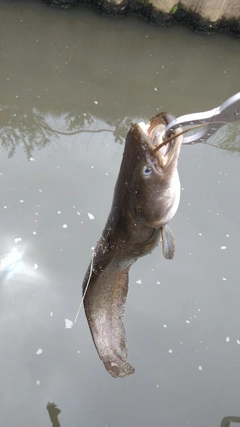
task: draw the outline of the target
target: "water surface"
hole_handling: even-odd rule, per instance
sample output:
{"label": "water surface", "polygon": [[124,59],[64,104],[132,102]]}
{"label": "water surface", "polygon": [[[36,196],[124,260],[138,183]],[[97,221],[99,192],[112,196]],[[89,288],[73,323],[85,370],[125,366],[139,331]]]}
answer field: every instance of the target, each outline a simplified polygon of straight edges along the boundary
{"label": "water surface", "polygon": [[0,220],[1,334],[1,394],[0,415],[1,425],[8,427],[51,426],[46,404],[54,401],[62,411],[58,418],[62,427],[111,427],[220,426],[222,418],[229,415],[239,416],[240,318],[239,310],[240,190],[239,124],[221,131],[209,141],[223,149],[201,144],[182,148],[179,166],[182,189],[180,208],[170,224],[178,244],[173,262],[165,260],[159,247],[150,255],[138,261],[131,271],[126,313],[126,327],[130,361],[136,369],[136,374],[121,380],[110,377],[97,356],[83,311],[73,328],[66,328],[66,319],[73,321],[81,299],[81,283],[91,257],[93,247],[100,236],[110,209],[113,190],[122,156],[124,140],[130,121],[147,120],[158,111],[170,111],[177,116],[191,112],[212,109],[239,90],[240,43],[225,35],[207,37],[180,27],[160,29],[135,18],[111,19],[82,8],[65,11],[48,7],[40,1],[9,2],[0,0],[1,88],[0,136],[1,140],[0,173],[1,187]]}

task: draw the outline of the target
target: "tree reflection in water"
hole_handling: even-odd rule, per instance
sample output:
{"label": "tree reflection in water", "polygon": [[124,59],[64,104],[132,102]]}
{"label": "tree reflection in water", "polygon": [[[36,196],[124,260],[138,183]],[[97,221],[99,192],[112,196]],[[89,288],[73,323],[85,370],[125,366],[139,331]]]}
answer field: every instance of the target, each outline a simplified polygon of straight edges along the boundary
{"label": "tree reflection in water", "polygon": [[[114,126],[109,124],[104,121],[89,114],[74,111],[58,115],[42,114],[34,108],[20,108],[17,106],[2,106],[0,109],[0,141],[2,145],[8,152],[9,158],[13,157],[18,145],[22,146],[28,160],[30,160],[35,148],[40,149],[45,147],[54,140],[58,141],[60,135],[76,135],[82,133],[91,133],[109,132],[113,134],[115,142],[119,143],[123,143],[125,139],[127,125],[130,121],[130,118],[118,119]],[[105,126],[99,129],[99,123]]]}
{"label": "tree reflection in water", "polygon": [[[125,138],[129,124],[133,121],[139,121],[139,118],[120,117],[112,122],[93,115],[76,110],[68,112],[56,114],[48,113],[42,113],[34,107],[30,108],[15,106],[2,106],[0,109],[0,141],[2,145],[8,152],[9,158],[13,157],[18,145],[22,146],[28,160],[32,159],[33,150],[43,148],[54,141],[58,141],[60,135],[64,135],[69,136],[84,133],[96,133],[107,132],[112,133],[115,142],[122,144],[125,140]],[[239,140],[240,126],[238,122],[236,124],[223,127],[218,133],[204,144],[235,153],[240,153],[240,142]]]}
{"label": "tree reflection in water", "polygon": [[3,107],[0,111],[0,138],[2,146],[8,151],[9,158],[13,157],[14,154],[18,145],[21,144],[28,159],[32,157],[33,149],[36,147],[40,149],[46,146],[52,140],[52,133],[46,126],[45,118],[41,115],[34,112],[34,110],[21,110],[15,106],[8,107]]}
{"label": "tree reflection in water", "polygon": [[51,403],[49,402],[48,401],[47,408],[52,425],[52,427],[60,427],[60,422],[59,424],[58,416],[61,412],[61,411],[54,402]]}

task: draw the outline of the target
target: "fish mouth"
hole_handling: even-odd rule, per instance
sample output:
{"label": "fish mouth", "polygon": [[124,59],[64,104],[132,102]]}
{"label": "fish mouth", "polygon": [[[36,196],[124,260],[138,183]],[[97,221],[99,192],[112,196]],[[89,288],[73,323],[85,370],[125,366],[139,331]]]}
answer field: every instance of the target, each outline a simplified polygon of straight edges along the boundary
{"label": "fish mouth", "polygon": [[174,120],[174,116],[169,113],[159,113],[151,118],[146,125],[143,121],[137,124],[148,139],[152,147],[152,152],[157,159],[160,167],[163,168],[170,164],[175,156],[176,152],[179,152],[182,142],[182,138],[178,138],[175,130],[170,137],[164,143],[164,137],[166,128],[169,123]]}

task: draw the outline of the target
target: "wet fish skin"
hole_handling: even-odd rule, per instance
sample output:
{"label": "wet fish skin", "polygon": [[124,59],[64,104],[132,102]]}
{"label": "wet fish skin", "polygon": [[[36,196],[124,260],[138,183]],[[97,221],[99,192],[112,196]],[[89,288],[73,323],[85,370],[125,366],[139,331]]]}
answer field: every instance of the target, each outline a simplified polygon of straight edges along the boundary
{"label": "wet fish skin", "polygon": [[149,253],[162,241],[163,245],[163,253],[166,258],[173,258],[175,247],[175,241],[167,224],[176,212],[180,197],[180,186],[177,168],[178,159],[182,141],[182,137],[175,138],[165,147],[153,153],[154,148],[158,145],[168,123],[173,120],[172,116],[166,113],[161,113],[151,118],[147,126],[142,123],[132,125],[127,135],[123,157],[117,181],[115,187],[111,210],[101,237],[95,248],[92,260],[86,273],[83,284],[83,294],[85,291],[84,306],[92,337],[100,358],[103,362],[108,372],[114,377],[120,378],[133,373],[134,369],[127,361],[127,350],[124,321],[125,304],[128,290],[129,274],[129,269],[137,259]]}

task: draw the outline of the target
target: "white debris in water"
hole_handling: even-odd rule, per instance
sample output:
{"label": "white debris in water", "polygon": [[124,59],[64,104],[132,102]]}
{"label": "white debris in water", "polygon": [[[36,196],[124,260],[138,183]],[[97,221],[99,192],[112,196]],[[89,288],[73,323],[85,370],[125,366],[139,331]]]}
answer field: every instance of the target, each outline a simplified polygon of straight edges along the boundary
{"label": "white debris in water", "polygon": [[229,342],[230,340],[230,338],[228,337],[226,337],[226,342]]}
{"label": "white debris in water", "polygon": [[169,349],[168,352],[169,353],[171,354],[173,352],[172,349]]}
{"label": "white debris in water", "polygon": [[202,233],[198,233],[200,237],[201,235],[202,237]]}
{"label": "white debris in water", "polygon": [[65,329],[68,329],[72,328],[73,324],[73,322],[71,320],[67,319],[65,319]]}
{"label": "white debris in water", "polygon": [[38,264],[36,263],[34,263],[34,269],[38,269]]}
{"label": "white debris in water", "polygon": [[229,234],[226,234],[226,237],[229,237]]}
{"label": "white debris in water", "polygon": [[36,235],[37,234],[36,231],[32,231],[34,232],[31,234]]}
{"label": "white debris in water", "polygon": [[77,215],[80,215],[80,212],[78,210]]}
{"label": "white debris in water", "polygon": [[240,344],[240,340],[237,339],[236,341],[238,345]]}
{"label": "white debris in water", "polygon": [[8,206],[4,205],[4,209],[7,209],[7,207]]}
{"label": "white debris in water", "polygon": [[108,176],[108,173],[106,171],[105,175]]}
{"label": "white debris in water", "polygon": [[50,316],[53,317],[53,312],[52,313],[51,311]]}
{"label": "white debris in water", "polygon": [[17,243],[21,241],[22,239],[23,238],[19,237],[14,239],[14,243]]}
{"label": "white debris in water", "polygon": [[35,161],[35,159],[31,157],[30,158],[29,160],[33,162]]}
{"label": "white debris in water", "polygon": [[165,328],[167,328],[167,325],[165,324],[162,326]]}
{"label": "white debris in water", "polygon": [[39,189],[39,192],[42,192],[42,189]]}
{"label": "white debris in water", "polygon": [[155,86],[154,91],[157,91],[157,88]]}
{"label": "white debris in water", "polygon": [[141,284],[142,284],[142,283],[141,279],[140,279],[136,281],[136,283]]}
{"label": "white debris in water", "polygon": [[159,384],[157,384],[156,387],[159,388]]}
{"label": "white debris in water", "polygon": [[190,324],[190,321],[188,320],[184,321],[188,324]]}
{"label": "white debris in water", "polygon": [[225,250],[226,248],[226,246],[221,246],[221,250]]}
{"label": "white debris in water", "polygon": [[224,281],[228,280],[224,277],[221,279]]}
{"label": "white debris in water", "polygon": [[92,164],[91,168],[93,169],[94,167]]}
{"label": "white debris in water", "polygon": [[62,224],[64,225],[61,227],[66,228],[69,226],[67,224]]}
{"label": "white debris in water", "polygon": [[98,102],[99,101],[94,101],[94,105],[95,103],[97,106]]}
{"label": "white debris in water", "polygon": [[158,282],[156,283],[160,285],[160,281],[156,281]]}
{"label": "white debris in water", "polygon": [[199,366],[198,368],[201,372],[202,370],[202,366]]}
{"label": "white debris in water", "polygon": [[80,354],[80,350],[77,350],[77,353]]}
{"label": "white debris in water", "polygon": [[56,212],[59,214],[61,214],[61,211]]}
{"label": "white debris in water", "polygon": [[39,348],[36,353],[36,355],[39,355],[43,353],[41,352],[43,352],[41,348]]}
{"label": "white debris in water", "polygon": [[24,200],[21,199],[19,202],[20,203],[24,203]]}
{"label": "white debris in water", "polygon": [[94,220],[94,215],[90,213],[88,213],[88,216],[90,220]]}
{"label": "white debris in water", "polygon": [[37,385],[40,385],[40,381],[38,379],[36,382]]}

